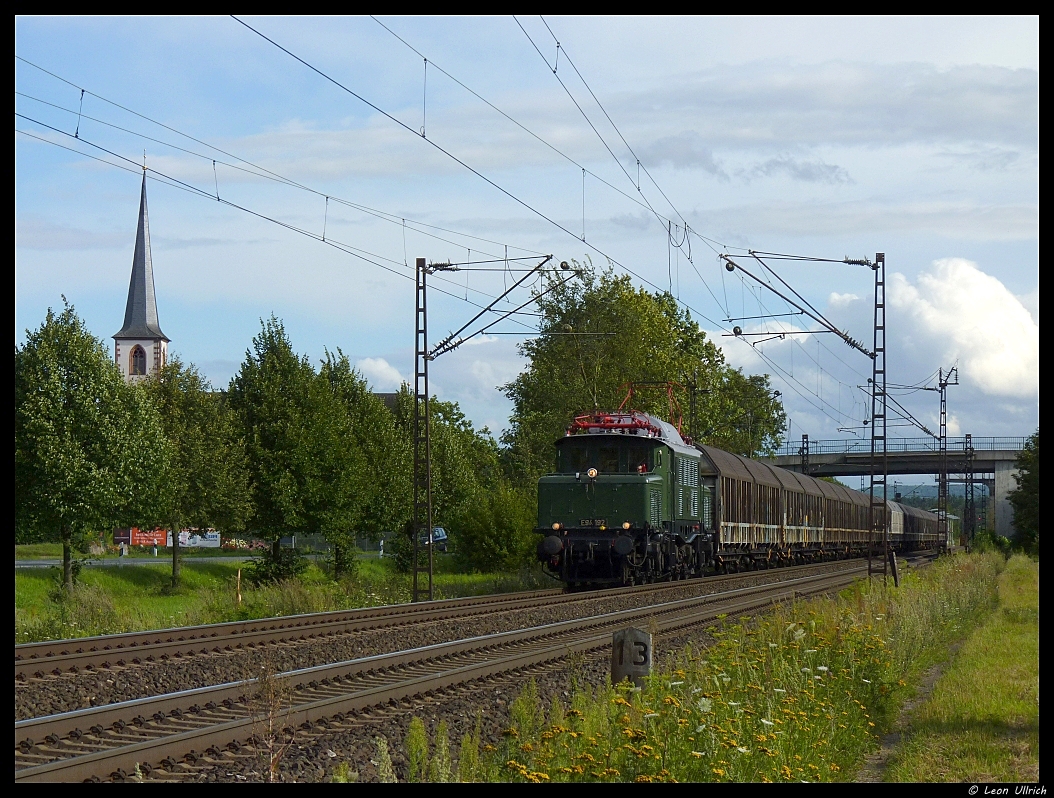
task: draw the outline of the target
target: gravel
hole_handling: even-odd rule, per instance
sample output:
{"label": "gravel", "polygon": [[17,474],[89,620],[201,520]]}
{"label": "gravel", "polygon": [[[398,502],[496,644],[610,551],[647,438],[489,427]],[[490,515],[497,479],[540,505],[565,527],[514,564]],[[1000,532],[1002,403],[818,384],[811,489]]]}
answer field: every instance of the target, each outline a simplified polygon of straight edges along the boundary
{"label": "gravel", "polygon": [[[15,721],[127,700],[245,679],[248,673],[258,672],[261,665],[278,672],[386,653],[475,636],[491,634],[716,592],[727,587],[706,578],[676,583],[660,594],[641,594],[591,599],[586,595],[571,603],[560,599],[542,607],[496,612],[459,619],[413,623],[371,630],[349,632],[324,639],[265,646],[254,649],[194,656],[157,663],[146,663],[15,682]],[[776,582],[833,569],[832,567],[856,568],[859,562],[849,561],[797,569],[778,569],[742,574],[735,586],[742,587]],[[488,717],[505,702],[500,691],[488,709],[473,697],[470,715],[474,721],[477,709],[483,709]],[[451,722],[452,739],[460,740],[462,731],[455,732]]]}

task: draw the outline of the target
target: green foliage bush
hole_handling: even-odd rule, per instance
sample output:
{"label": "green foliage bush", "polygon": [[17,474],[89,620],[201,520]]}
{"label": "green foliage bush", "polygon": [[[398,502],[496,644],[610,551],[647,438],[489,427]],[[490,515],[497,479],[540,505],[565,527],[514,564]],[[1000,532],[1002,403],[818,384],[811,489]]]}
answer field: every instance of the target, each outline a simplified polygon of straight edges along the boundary
{"label": "green foliage bush", "polygon": [[302,575],[307,570],[309,563],[297,548],[278,547],[268,549],[258,558],[251,562],[246,571],[246,575],[249,582],[258,585],[270,582],[276,582],[294,579]]}

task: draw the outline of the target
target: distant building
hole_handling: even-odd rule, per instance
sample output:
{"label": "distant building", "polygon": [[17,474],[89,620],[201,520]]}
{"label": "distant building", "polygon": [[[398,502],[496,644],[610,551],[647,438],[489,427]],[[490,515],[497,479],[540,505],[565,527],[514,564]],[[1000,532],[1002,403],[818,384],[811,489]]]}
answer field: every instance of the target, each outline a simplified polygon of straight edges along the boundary
{"label": "distant building", "polygon": [[137,233],[123,328],[112,337],[115,341],[115,361],[122,374],[128,382],[137,382],[157,374],[166,364],[168,338],[160,329],[157,312],[152,264],[146,190],[146,176],[144,172]]}
{"label": "distant building", "polygon": [[381,401],[388,409],[394,413],[397,408],[398,398],[399,394],[396,392],[373,392],[373,395]]}

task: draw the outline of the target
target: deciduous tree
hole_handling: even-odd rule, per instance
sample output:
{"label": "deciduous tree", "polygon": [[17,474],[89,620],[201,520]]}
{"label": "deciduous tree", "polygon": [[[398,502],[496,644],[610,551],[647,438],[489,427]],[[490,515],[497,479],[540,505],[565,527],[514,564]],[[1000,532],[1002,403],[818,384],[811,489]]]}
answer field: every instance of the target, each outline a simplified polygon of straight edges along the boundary
{"label": "deciduous tree", "polygon": [[1018,473],[1014,476],[1018,486],[1008,495],[1014,511],[1015,544],[1030,552],[1038,554],[1039,546],[1038,501],[1039,489],[1039,474],[1038,445],[1039,430],[1029,437],[1016,463]]}
{"label": "deciduous tree", "polygon": [[45,321],[37,331],[27,331],[26,343],[15,350],[15,516],[17,541],[56,540],[63,546],[63,583],[68,590],[73,584],[72,550],[87,537],[123,522],[129,525],[149,524],[161,511],[171,452],[157,412],[141,388],[127,385],[101,341],[92,335],[64,298],[64,309],[57,315],[49,308]]}
{"label": "deciduous tree", "polygon": [[248,483],[243,442],[237,433],[233,417],[222,394],[214,392],[193,365],[185,365],[174,356],[155,378],[145,382],[146,390],[159,412],[163,428],[171,446],[172,456],[162,511],[163,519],[172,536],[172,585],[178,586],[180,578],[179,534],[181,529],[188,527],[234,531],[242,529],[249,511]]}

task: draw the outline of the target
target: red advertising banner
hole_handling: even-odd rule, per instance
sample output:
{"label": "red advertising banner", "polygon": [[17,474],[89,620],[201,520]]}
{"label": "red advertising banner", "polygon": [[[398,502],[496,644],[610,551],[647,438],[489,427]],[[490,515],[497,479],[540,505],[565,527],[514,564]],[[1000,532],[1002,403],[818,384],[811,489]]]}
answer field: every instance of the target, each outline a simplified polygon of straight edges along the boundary
{"label": "red advertising banner", "polygon": [[[172,547],[171,533],[163,529],[147,530],[142,530],[134,528],[119,528],[114,530],[114,543],[135,546],[151,547],[155,546]],[[191,548],[219,548],[221,544],[220,533],[212,530],[201,531],[197,530],[181,530],[180,535],[180,546]]]}

